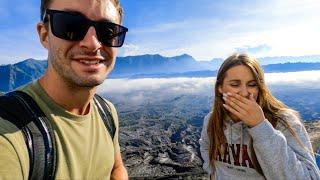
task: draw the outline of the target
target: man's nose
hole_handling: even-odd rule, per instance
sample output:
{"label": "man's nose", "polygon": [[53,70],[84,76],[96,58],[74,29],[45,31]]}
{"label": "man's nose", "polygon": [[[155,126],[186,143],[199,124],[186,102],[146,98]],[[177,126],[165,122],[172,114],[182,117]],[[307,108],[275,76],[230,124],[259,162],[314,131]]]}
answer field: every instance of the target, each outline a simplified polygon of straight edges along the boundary
{"label": "man's nose", "polygon": [[80,47],[82,47],[94,52],[101,48],[102,46],[99,40],[98,40],[96,31],[94,27],[92,25],[88,30],[85,36],[80,42]]}

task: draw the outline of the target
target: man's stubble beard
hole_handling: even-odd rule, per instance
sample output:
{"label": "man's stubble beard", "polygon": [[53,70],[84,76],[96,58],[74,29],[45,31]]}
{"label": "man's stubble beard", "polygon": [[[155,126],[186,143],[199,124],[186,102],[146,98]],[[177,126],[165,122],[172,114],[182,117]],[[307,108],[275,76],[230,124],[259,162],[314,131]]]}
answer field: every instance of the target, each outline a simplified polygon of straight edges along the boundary
{"label": "man's stubble beard", "polygon": [[68,55],[65,59],[62,55],[61,50],[57,50],[55,54],[51,54],[49,57],[49,64],[50,62],[54,70],[57,74],[68,86],[75,87],[79,87],[92,88],[97,86],[103,83],[109,73],[110,73],[111,69],[110,70],[108,69],[104,76],[98,79],[97,78],[91,79],[79,76],[72,68],[71,65],[70,55]]}

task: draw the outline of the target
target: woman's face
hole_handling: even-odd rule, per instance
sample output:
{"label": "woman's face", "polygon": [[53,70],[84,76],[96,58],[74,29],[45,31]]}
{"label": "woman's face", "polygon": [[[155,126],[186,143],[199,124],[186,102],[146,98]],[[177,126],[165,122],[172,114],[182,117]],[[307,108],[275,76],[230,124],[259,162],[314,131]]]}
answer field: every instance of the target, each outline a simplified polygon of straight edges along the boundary
{"label": "woman's face", "polygon": [[238,94],[249,99],[250,94],[252,94],[256,101],[259,93],[259,89],[258,84],[255,79],[252,72],[251,71],[247,66],[243,65],[238,65],[229,69],[226,73],[226,75],[223,81],[222,85],[219,86],[218,89],[220,93],[227,93]]}

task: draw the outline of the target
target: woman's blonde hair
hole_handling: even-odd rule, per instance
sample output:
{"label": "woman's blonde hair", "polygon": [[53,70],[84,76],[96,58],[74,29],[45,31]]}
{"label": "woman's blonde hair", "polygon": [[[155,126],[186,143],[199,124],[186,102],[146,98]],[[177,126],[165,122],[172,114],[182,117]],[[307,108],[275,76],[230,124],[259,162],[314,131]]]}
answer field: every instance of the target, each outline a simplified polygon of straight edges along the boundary
{"label": "woman's blonde hair", "polygon": [[[250,69],[257,83],[259,89],[259,93],[257,98],[257,102],[262,109],[266,118],[275,128],[278,123],[284,124],[283,125],[288,128],[291,133],[298,139],[296,134],[293,130],[289,123],[285,119],[280,117],[282,112],[288,109],[283,103],[275,98],[271,93],[267,87],[265,82],[263,70],[256,59],[252,57],[247,54],[237,54],[232,55],[226,59],[219,69],[215,85],[215,94],[213,106],[211,111],[213,112],[209,118],[208,128],[207,131],[209,139],[209,152],[210,164],[215,168],[215,162],[217,157],[217,153],[224,154],[224,149],[223,145],[227,142],[224,133],[225,124],[226,112],[222,105],[223,104],[222,97],[221,93],[219,93],[218,88],[222,85],[227,72],[231,68],[240,65],[244,65]],[[251,137],[250,144],[250,150],[253,162],[254,167],[259,173],[263,175],[263,173],[254,152]]]}

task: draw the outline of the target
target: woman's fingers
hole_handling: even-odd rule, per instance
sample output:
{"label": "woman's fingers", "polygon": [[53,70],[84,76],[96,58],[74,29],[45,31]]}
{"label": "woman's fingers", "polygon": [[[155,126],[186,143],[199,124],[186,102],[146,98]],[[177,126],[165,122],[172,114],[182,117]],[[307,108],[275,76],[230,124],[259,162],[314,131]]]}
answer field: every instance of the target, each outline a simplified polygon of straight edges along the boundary
{"label": "woman's fingers", "polygon": [[241,119],[242,116],[241,113],[240,113],[236,110],[230,106],[226,104],[223,104],[224,108],[229,111],[229,112],[233,114],[239,118]]}
{"label": "woman's fingers", "polygon": [[[247,105],[251,104],[252,100],[251,102],[251,98],[250,100],[245,97],[242,96],[238,94],[234,94],[228,93],[228,96],[232,97],[238,100],[244,104],[248,104]],[[250,92],[250,97],[252,95]]]}
{"label": "woman's fingers", "polygon": [[242,114],[245,114],[246,113],[246,109],[244,108],[245,104],[244,104],[238,100],[234,98],[225,96],[223,96],[223,98],[225,102],[225,104],[226,104],[231,107],[235,110]]}
{"label": "woman's fingers", "polygon": [[247,104],[244,103],[244,102],[237,98],[232,96],[232,94],[228,95],[229,94],[225,94],[222,96],[226,98],[223,100],[227,100],[226,99],[231,101],[235,103],[241,107],[245,109],[247,105]]}

